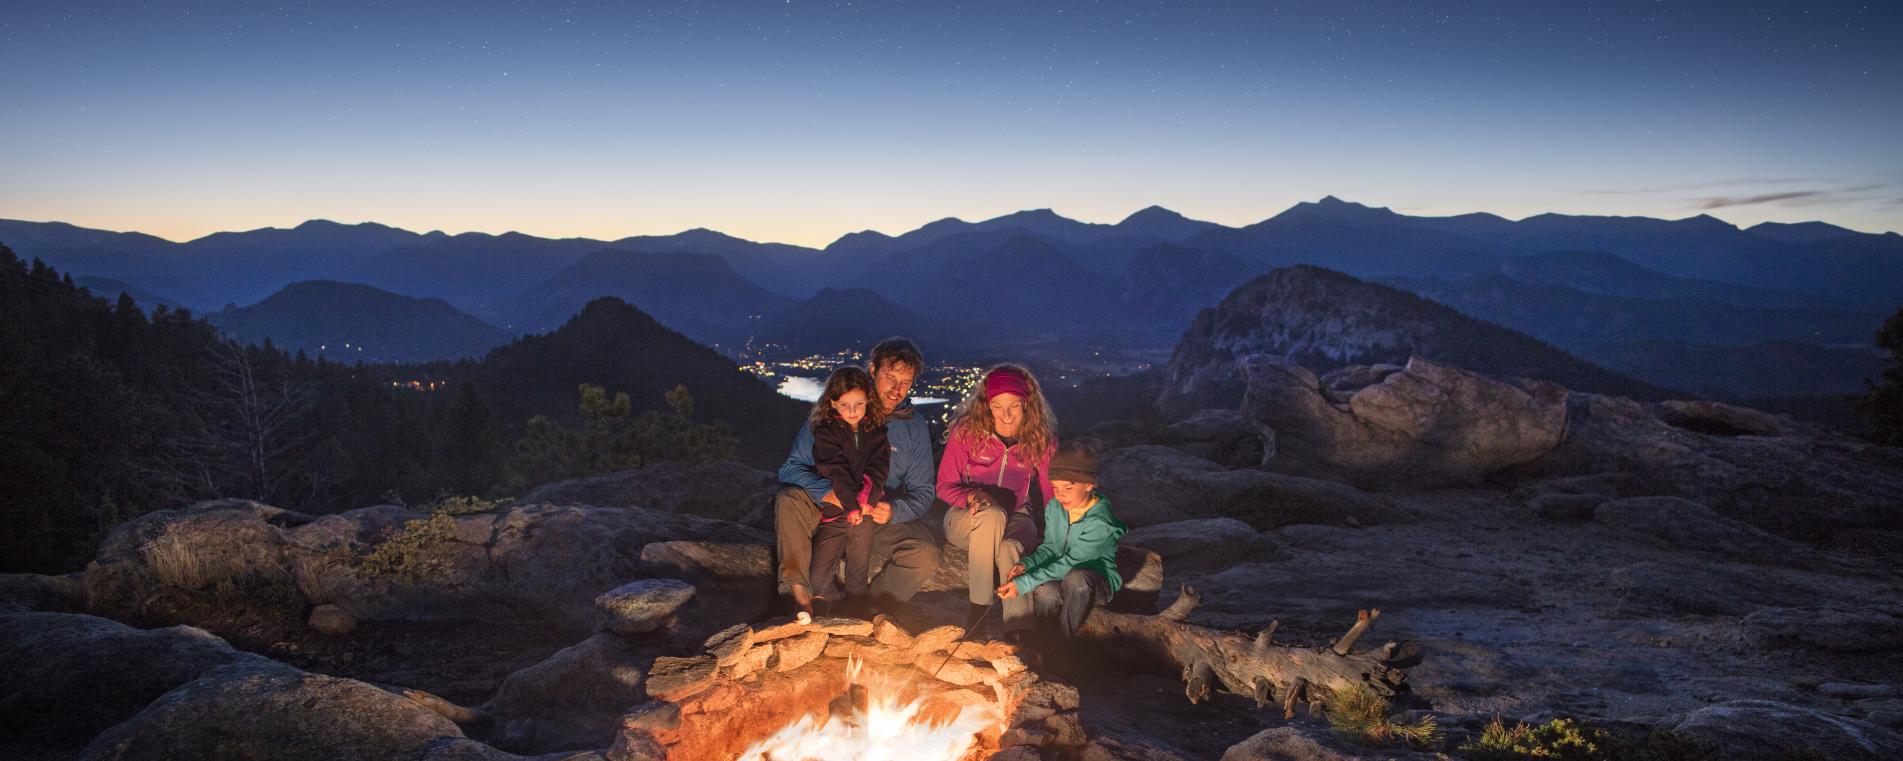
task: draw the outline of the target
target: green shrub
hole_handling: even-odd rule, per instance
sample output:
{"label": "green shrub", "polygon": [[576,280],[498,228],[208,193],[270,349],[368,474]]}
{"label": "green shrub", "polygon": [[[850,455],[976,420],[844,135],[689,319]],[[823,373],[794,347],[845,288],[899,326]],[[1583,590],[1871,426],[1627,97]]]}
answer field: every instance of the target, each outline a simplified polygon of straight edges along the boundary
{"label": "green shrub", "polygon": [[1385,745],[1397,742],[1408,744],[1431,745],[1439,742],[1441,734],[1434,718],[1429,716],[1410,723],[1400,723],[1391,719],[1389,702],[1366,685],[1358,684],[1348,688],[1336,691],[1328,705],[1328,719],[1335,732],[1348,741],[1364,745]]}
{"label": "green shrub", "polygon": [[1518,722],[1509,728],[1497,717],[1485,727],[1481,736],[1460,749],[1467,757],[1481,761],[1517,761],[1521,759],[1552,759],[1556,761],[1599,761],[1610,758],[1610,739],[1602,729],[1584,726],[1568,718],[1555,719],[1539,726]]}
{"label": "green shrub", "polygon": [[445,559],[435,551],[442,544],[454,539],[457,520],[448,512],[439,512],[428,517],[408,521],[366,555],[360,566],[360,572],[367,577],[397,580],[415,580],[445,570]]}

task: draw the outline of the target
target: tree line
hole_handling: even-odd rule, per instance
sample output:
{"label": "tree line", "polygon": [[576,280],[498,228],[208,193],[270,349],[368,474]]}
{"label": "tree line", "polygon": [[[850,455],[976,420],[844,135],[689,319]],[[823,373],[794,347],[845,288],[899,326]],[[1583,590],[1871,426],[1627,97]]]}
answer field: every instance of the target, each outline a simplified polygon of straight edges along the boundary
{"label": "tree line", "polygon": [[[350,365],[273,347],[232,342],[189,310],[155,307],[149,315],[123,293],[114,301],[96,297],[39,260],[28,263],[0,244],[0,483],[0,572],[60,572],[81,569],[105,530],[136,515],[215,497],[247,498],[303,512],[326,513],[382,502],[417,504],[459,495],[503,496],[539,483],[674,459],[731,457],[734,439],[726,425],[694,422],[692,396],[681,386],[637,415],[626,392],[611,396],[603,386],[568,387],[565,410],[523,419],[521,408],[484,393],[476,361],[419,367]],[[417,391],[406,379],[429,376],[434,390]]]}

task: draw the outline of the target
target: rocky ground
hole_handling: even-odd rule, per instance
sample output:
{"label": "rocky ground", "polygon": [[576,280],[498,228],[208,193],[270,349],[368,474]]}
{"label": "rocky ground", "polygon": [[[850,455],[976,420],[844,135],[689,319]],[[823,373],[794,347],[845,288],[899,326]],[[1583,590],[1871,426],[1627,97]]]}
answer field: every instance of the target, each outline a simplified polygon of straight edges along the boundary
{"label": "rocky ground", "polygon": [[[1437,717],[1448,738],[1431,749],[1353,746],[1303,710],[1292,720],[1230,692],[1193,706],[1171,669],[1098,646],[1031,663],[1045,677],[1075,685],[1084,738],[1042,739],[1001,758],[1182,759],[1465,757],[1460,745],[1494,717],[1538,723],[1559,716],[1628,734],[1665,733],[1724,758],[1903,758],[1903,455],[1748,410],[1707,403],[1638,404],[1424,363],[1314,374],[1260,358],[1248,363],[1249,392],[1239,410],[1204,410],[1151,439],[1105,452],[1101,487],[1133,530],[1124,541],[1133,588],[1119,603],[1166,606],[1186,584],[1203,597],[1188,624],[1253,633],[1274,624],[1277,643],[1324,646],[1340,636],[1362,608],[1381,611],[1361,647],[1412,641],[1422,656],[1394,710]],[[236,500],[150,514],[116,529],[84,574],[0,578],[0,755],[22,758],[644,758],[617,737],[626,712],[655,697],[659,659],[694,654],[727,625],[773,616],[764,504],[771,476],[724,463],[655,469],[542,487],[530,499],[466,514],[433,516],[390,505],[312,517]],[[961,618],[956,552],[945,570],[894,623],[915,635]]]}

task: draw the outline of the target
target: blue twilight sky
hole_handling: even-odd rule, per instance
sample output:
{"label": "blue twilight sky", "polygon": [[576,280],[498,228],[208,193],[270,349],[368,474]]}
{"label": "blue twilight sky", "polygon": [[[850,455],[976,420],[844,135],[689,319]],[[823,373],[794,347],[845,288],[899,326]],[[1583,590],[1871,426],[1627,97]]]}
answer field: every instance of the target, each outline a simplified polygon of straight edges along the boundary
{"label": "blue twilight sky", "polygon": [[1225,224],[1247,224],[1326,194],[1421,215],[1489,211],[1515,218],[1546,211],[1681,217],[1708,212],[1734,223],[1820,219],[1871,232],[1903,228],[1903,3],[1605,2],[1146,3],[770,2],[699,3],[155,2],[9,1],[0,20],[0,216],[144,231],[175,239],[324,218],[430,229],[612,238],[705,226],[749,238],[816,245],[867,227],[895,234],[945,215],[976,219],[1041,206],[1087,221],[1113,222],[1150,203]]}

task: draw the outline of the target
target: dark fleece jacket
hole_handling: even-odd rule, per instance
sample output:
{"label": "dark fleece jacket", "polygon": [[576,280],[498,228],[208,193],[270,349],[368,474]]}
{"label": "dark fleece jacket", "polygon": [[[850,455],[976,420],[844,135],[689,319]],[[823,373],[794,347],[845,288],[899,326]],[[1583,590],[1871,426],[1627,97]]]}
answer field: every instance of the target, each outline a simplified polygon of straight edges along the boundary
{"label": "dark fleece jacket", "polygon": [[890,454],[886,429],[883,425],[868,431],[853,431],[842,421],[835,419],[814,426],[813,456],[817,472],[831,482],[835,494],[844,508],[836,508],[823,502],[819,506],[824,520],[834,520],[859,507],[859,497],[866,478],[871,479],[871,488],[867,504],[874,504],[882,499],[890,463]]}

